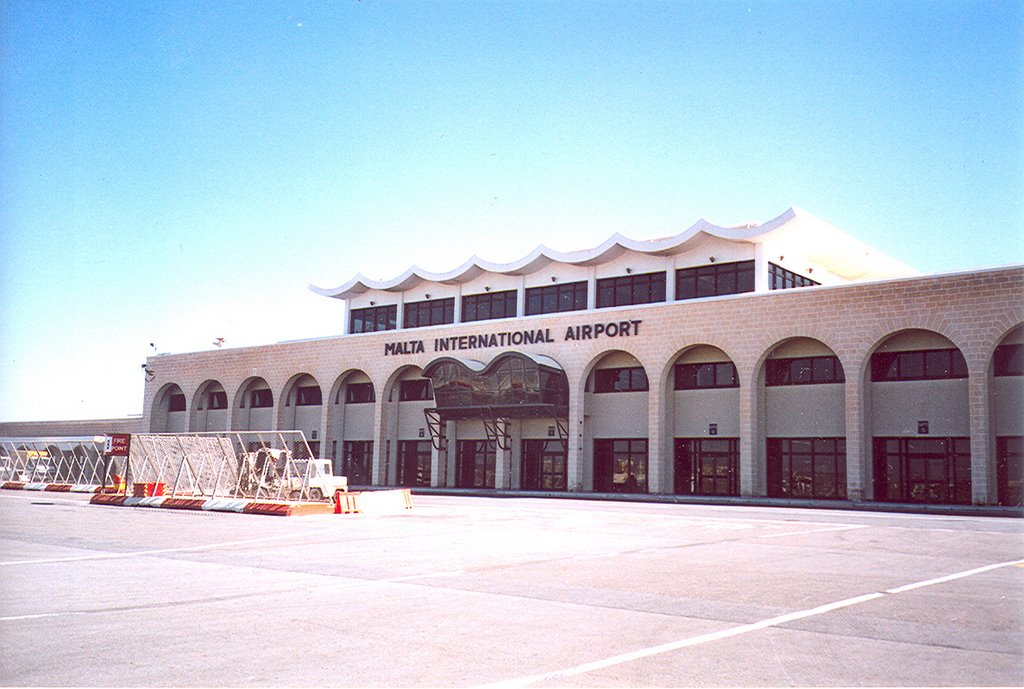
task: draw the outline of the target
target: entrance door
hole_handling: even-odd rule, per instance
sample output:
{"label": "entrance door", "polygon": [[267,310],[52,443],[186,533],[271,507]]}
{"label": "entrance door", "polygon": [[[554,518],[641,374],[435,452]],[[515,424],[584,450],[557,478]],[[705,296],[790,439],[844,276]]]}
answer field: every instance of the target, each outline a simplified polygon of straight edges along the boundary
{"label": "entrance door", "polygon": [[968,438],[874,438],[875,500],[902,502],[914,502],[938,504],[971,504],[970,447]]}
{"label": "entrance door", "polygon": [[675,438],[675,494],[713,495],[739,495],[738,467],[738,438]]}
{"label": "entrance door", "polygon": [[648,448],[647,439],[602,439],[594,441],[594,491],[601,492],[646,493],[648,489],[647,481]]}
{"label": "entrance door", "polygon": [[567,483],[567,453],[561,441],[557,440],[528,439],[522,441],[522,462],[521,489],[527,490],[565,491]]}
{"label": "entrance door", "polygon": [[457,487],[464,488],[495,488],[495,478],[496,451],[487,440],[459,440],[457,446],[457,460],[456,475]]}
{"label": "entrance door", "polygon": [[413,441],[399,441],[398,450],[397,485],[410,487],[419,486],[429,486],[431,475],[431,441]]}

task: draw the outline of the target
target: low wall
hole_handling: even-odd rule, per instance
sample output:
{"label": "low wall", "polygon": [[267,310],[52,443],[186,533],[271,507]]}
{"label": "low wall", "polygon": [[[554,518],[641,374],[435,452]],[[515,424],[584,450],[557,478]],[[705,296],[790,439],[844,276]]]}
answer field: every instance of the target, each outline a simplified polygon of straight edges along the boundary
{"label": "low wall", "polygon": [[142,417],[127,418],[17,422],[0,422],[0,437],[35,437],[104,435],[114,433],[139,433],[146,432],[145,421]]}

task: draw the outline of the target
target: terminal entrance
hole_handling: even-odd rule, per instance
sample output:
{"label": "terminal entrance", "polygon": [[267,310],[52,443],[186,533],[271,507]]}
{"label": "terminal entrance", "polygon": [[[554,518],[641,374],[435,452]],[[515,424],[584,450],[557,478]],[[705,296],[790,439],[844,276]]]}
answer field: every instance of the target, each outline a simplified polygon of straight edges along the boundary
{"label": "terminal entrance", "polygon": [[674,451],[675,461],[675,494],[739,496],[739,454],[737,438],[676,438]]}
{"label": "terminal entrance", "polygon": [[[568,408],[569,390],[567,377],[559,364],[549,357],[506,351],[487,364],[445,356],[424,367],[423,376],[430,379],[435,406],[424,410],[433,446],[454,461],[454,486],[462,488],[519,488],[529,490],[567,490]],[[459,437],[461,421],[461,428],[470,437]],[[454,429],[455,437],[446,437]]]}

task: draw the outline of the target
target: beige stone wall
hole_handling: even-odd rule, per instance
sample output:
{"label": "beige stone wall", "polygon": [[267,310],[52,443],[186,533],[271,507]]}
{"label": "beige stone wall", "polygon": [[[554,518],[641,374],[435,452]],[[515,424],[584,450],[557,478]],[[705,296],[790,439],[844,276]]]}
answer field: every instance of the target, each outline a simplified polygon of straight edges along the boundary
{"label": "beige stone wall", "polygon": [[[855,500],[872,498],[871,437],[894,431],[886,425],[901,415],[916,422],[920,411],[937,404],[939,429],[971,437],[973,501],[982,504],[995,502],[995,432],[1019,427],[1022,378],[992,380],[991,363],[994,348],[1024,321],[1024,268],[1014,268],[755,294],[356,335],[254,347],[152,357],[148,363],[155,378],[146,385],[143,420],[124,422],[135,430],[151,430],[158,392],[169,384],[178,385],[192,405],[202,385],[212,380],[224,386],[234,418],[239,419],[238,392],[254,377],[262,378],[273,392],[276,406],[288,383],[299,373],[309,373],[325,392],[317,431],[325,452],[336,439],[340,448],[347,424],[332,395],[349,375],[373,382],[376,395],[372,416],[376,477],[384,476],[383,461],[393,461],[396,441],[421,427],[388,399],[398,376],[421,369],[440,354],[434,351],[435,338],[489,334],[542,330],[555,342],[443,352],[448,355],[487,362],[502,351],[516,350],[552,356],[564,369],[570,384],[569,449],[569,482],[571,490],[585,490],[592,482],[592,438],[608,434],[593,427],[591,412],[644,419],[649,440],[649,484],[652,492],[672,491],[672,439],[706,426],[701,410],[680,409],[673,388],[673,367],[681,353],[699,344],[717,348],[736,364],[740,381],[732,412],[740,442],[740,481],[744,495],[765,495],[765,438],[776,423],[763,382],[765,359],[795,337],[814,342],[838,355],[847,377],[840,393],[828,392],[823,421],[799,420],[804,434],[820,423],[825,436],[844,428],[847,441],[848,495]],[[971,375],[947,400],[927,401],[932,392],[914,393],[911,386],[901,387],[895,401],[879,394],[869,379],[869,358],[879,345],[907,329],[935,333],[934,341],[949,341],[963,352]],[[586,381],[595,367],[606,364],[608,353],[625,351],[645,367],[651,386],[650,394],[604,396],[623,398],[620,410],[604,400],[587,402]],[[578,326],[631,322],[629,336],[566,340],[566,330]],[[408,342],[410,354],[385,354],[386,344]],[[269,413],[248,423],[272,426],[279,420],[277,408]],[[382,457],[390,439],[392,458]],[[921,336],[893,340],[897,345]]]}

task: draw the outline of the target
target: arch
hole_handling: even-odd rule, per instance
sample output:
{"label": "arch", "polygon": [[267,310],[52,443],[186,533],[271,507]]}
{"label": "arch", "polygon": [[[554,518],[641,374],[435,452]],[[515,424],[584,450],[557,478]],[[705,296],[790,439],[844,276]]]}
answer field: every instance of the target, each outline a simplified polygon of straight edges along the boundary
{"label": "arch", "polygon": [[305,371],[293,375],[284,385],[278,398],[277,413],[277,428],[302,431],[314,456],[319,457],[321,444],[320,433],[323,400],[322,389],[315,377]]}
{"label": "arch", "polygon": [[1024,324],[1018,324],[1003,334],[992,349],[987,367],[990,420],[990,434],[994,440],[996,500],[999,505],[1018,506],[1024,505]]}
{"label": "arch", "polygon": [[[583,405],[583,470],[584,486],[598,492],[645,493],[658,488],[650,479],[649,452],[649,403],[650,385],[645,367],[635,355],[625,350],[614,349],[604,351],[593,358],[586,367],[581,382],[583,393],[580,397]],[[589,472],[584,458],[589,455],[591,461]]]}
{"label": "arch", "polygon": [[378,401],[374,384],[366,372],[360,369],[347,369],[336,378],[324,403],[328,408],[323,455],[332,459],[337,474],[345,475],[352,486],[368,486],[373,484],[374,430],[375,411]]}
{"label": "arch", "polygon": [[223,431],[229,430],[229,423],[230,413],[227,394],[223,385],[216,379],[207,379],[197,388],[192,400],[189,424],[189,430],[196,432]]}
{"label": "arch", "polygon": [[273,413],[275,401],[272,390],[266,380],[259,376],[253,376],[246,379],[239,387],[234,398],[232,408],[232,430],[247,431],[273,430],[274,417]]}
{"label": "arch", "polygon": [[[396,485],[407,482],[419,483],[423,481],[431,482],[435,452],[432,448],[424,410],[434,405],[429,379],[423,377],[421,368],[413,363],[396,368],[385,382],[378,403],[381,409],[381,445],[375,454],[375,482],[384,485]],[[427,471],[428,462],[432,471]],[[413,476],[406,475],[411,471]]]}
{"label": "arch", "polygon": [[757,443],[764,448],[766,488],[767,496],[780,498],[844,500],[848,497],[846,438],[846,379],[844,366],[833,349],[818,338],[806,336],[792,336],[775,343],[761,355],[757,376],[760,398]]}
{"label": "arch", "polygon": [[967,364],[962,351],[949,337],[934,330],[919,328],[901,328],[879,339],[863,362],[861,374],[865,393],[865,424],[871,452],[869,487],[875,501],[970,504],[972,500],[971,455],[971,429]]}
{"label": "arch", "polygon": [[167,383],[160,388],[154,398],[151,412],[150,431],[157,433],[177,433],[186,431],[188,422],[186,398],[180,386],[175,383]]}
{"label": "arch", "polygon": [[694,343],[679,350],[669,359],[662,374],[662,389],[665,401],[667,437],[665,446],[672,459],[664,464],[670,473],[667,482],[674,494],[719,495],[740,495],[740,420],[739,407],[740,383],[734,360],[721,348],[713,344]]}

